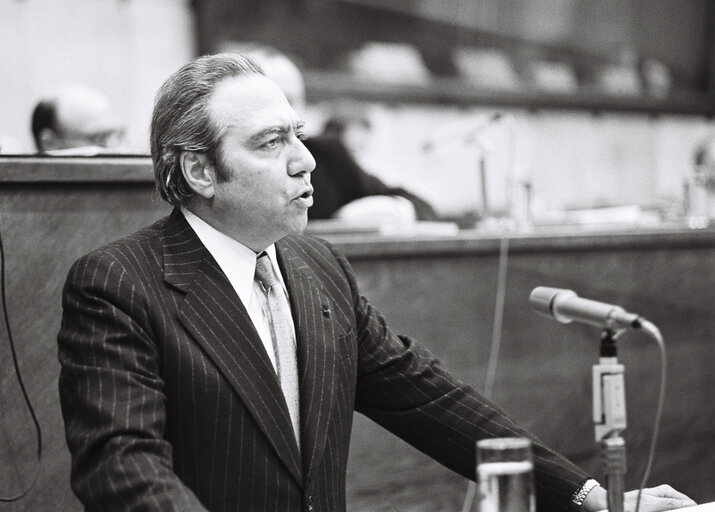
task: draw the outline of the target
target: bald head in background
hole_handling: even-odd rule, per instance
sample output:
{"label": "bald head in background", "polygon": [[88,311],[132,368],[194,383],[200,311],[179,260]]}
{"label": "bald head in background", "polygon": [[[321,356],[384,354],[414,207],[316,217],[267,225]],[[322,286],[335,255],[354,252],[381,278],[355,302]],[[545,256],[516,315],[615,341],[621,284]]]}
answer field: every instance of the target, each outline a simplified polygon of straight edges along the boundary
{"label": "bald head in background", "polygon": [[248,47],[241,52],[258,63],[265,75],[279,86],[295,111],[300,115],[304,115],[306,107],[306,99],[304,78],[302,72],[298,67],[289,57],[270,47]]}
{"label": "bald head in background", "polygon": [[61,87],[37,103],[32,116],[32,130],[37,150],[42,153],[70,150],[74,148],[92,148],[109,149],[114,148],[119,144],[123,132],[111,102],[107,96],[100,92],[85,86],[72,85]]}

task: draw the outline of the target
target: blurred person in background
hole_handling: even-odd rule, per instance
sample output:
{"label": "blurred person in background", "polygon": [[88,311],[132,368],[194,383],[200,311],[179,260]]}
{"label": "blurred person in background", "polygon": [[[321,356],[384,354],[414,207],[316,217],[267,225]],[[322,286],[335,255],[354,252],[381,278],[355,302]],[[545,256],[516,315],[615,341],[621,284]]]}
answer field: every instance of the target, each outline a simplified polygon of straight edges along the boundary
{"label": "blurred person in background", "polygon": [[106,153],[119,148],[124,134],[123,128],[119,122],[111,102],[105,94],[83,85],[68,85],[60,88],[37,103],[32,113],[31,128],[37,151],[42,154],[54,155],[71,154],[90,154]]}
{"label": "blurred person in background", "polygon": [[[437,215],[431,205],[424,199],[401,187],[392,187],[368,172],[357,162],[345,137],[351,135],[343,120],[335,118],[321,135],[308,137],[304,143],[316,160],[316,168],[312,175],[315,202],[309,213],[309,219],[339,218],[344,220],[387,223],[392,222],[402,223],[417,220],[436,220]],[[238,45],[238,50],[259,64],[268,78],[279,85],[293,107],[300,115],[305,111],[306,101],[304,78],[298,66],[289,57],[275,49],[264,45]]]}
{"label": "blurred person in background", "polygon": [[337,112],[329,116],[324,125],[322,135],[324,137],[340,138],[343,143],[351,153],[357,157],[361,153],[365,151],[368,139],[371,135],[372,125],[370,121],[366,116],[359,112],[351,112]]}

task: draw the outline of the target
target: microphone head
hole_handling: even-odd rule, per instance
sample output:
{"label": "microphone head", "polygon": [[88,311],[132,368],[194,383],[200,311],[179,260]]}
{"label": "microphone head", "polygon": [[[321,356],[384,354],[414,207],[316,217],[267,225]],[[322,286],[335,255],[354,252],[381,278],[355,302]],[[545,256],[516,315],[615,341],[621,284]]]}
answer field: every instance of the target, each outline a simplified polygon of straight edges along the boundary
{"label": "microphone head", "polygon": [[564,299],[570,297],[577,297],[577,294],[571,290],[540,286],[533,289],[529,299],[533,309],[538,313],[554,318],[558,321],[564,323],[571,323],[571,319],[557,314],[554,309],[554,303],[557,297]]}
{"label": "microphone head", "polygon": [[613,329],[634,328],[639,328],[642,322],[640,316],[628,312],[618,306],[581,298],[572,290],[544,287],[537,287],[530,293],[530,302],[534,310],[539,313],[553,318],[562,323],[570,323],[574,321],[596,326]]}

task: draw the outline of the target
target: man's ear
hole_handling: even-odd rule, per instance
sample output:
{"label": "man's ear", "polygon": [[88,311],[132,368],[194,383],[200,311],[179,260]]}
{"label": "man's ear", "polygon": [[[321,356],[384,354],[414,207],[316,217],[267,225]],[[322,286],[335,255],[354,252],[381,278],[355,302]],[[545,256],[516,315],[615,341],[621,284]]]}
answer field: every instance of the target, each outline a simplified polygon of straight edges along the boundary
{"label": "man's ear", "polygon": [[202,153],[187,151],[182,151],[180,158],[180,162],[183,176],[188,184],[194,192],[203,197],[208,199],[214,196],[215,172],[206,155]]}

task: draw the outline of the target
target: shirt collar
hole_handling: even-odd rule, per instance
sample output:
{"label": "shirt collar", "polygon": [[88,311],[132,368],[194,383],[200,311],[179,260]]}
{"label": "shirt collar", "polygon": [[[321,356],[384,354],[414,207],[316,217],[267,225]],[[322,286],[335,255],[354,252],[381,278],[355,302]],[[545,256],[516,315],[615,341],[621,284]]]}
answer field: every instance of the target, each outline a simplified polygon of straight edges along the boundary
{"label": "shirt collar", "polygon": [[[229,280],[244,304],[248,304],[253,287],[257,254],[253,250],[218,230],[185,208],[180,210],[201,241],[214,258]],[[275,272],[284,288],[285,284],[277,262],[276,244],[272,244],[264,250],[269,256]]]}

